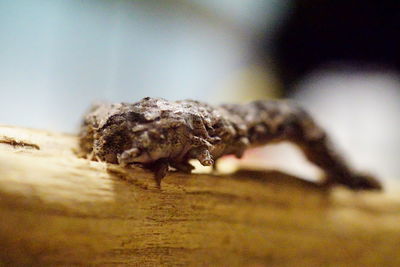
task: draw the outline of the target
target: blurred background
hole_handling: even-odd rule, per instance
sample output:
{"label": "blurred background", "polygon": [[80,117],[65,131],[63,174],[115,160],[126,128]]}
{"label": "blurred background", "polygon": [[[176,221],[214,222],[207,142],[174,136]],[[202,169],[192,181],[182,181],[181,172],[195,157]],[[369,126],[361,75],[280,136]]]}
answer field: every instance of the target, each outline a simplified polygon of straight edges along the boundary
{"label": "blurred background", "polygon": [[[190,98],[217,104],[223,102],[246,102],[251,100],[285,97],[292,98],[303,105],[330,134],[333,140],[353,165],[360,169],[366,169],[391,182],[400,176],[400,128],[399,124],[400,106],[400,1],[270,0],[241,1],[237,0],[167,0],[163,1],[93,0],[1,0],[0,5],[0,123],[75,133],[78,129],[82,115],[92,102],[101,100],[134,102],[145,96],[162,97],[171,100]],[[303,160],[289,147],[284,145],[259,150],[248,157],[250,161],[279,166],[306,177],[316,175],[316,169],[304,167]]]}

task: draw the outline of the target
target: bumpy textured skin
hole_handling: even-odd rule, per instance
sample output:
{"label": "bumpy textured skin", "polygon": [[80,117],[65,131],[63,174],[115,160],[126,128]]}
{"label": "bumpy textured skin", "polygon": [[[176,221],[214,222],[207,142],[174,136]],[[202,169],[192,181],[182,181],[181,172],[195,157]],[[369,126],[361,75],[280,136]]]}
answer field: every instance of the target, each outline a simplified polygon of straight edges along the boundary
{"label": "bumpy textured skin", "polygon": [[132,104],[124,103],[95,105],[85,117],[80,134],[80,146],[84,154],[93,159],[129,166],[133,164],[140,164],[153,170],[158,184],[166,174],[170,166],[178,170],[190,173],[193,168],[188,161],[192,159],[198,159],[202,165],[207,166],[214,165],[216,160],[224,155],[233,154],[240,158],[247,148],[285,140],[293,142],[299,146],[309,160],[325,171],[326,176],[325,183],[330,184],[338,183],[353,189],[381,189],[380,183],[372,177],[355,174],[333,150],[325,133],[304,110],[291,102],[283,101],[257,101],[242,105],[233,104],[217,106],[212,106],[198,101],[188,100],[171,102],[160,98],[147,98]]}

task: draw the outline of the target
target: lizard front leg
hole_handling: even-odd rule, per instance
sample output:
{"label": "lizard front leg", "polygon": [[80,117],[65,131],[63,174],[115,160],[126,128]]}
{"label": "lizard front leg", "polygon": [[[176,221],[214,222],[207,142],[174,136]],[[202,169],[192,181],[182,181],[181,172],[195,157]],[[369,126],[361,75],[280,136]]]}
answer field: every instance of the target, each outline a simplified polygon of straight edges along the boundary
{"label": "lizard front leg", "polygon": [[147,167],[153,171],[154,173],[154,177],[158,188],[161,188],[161,182],[163,178],[167,175],[169,168],[169,164],[167,160],[168,159],[160,159],[156,161],[147,165]]}

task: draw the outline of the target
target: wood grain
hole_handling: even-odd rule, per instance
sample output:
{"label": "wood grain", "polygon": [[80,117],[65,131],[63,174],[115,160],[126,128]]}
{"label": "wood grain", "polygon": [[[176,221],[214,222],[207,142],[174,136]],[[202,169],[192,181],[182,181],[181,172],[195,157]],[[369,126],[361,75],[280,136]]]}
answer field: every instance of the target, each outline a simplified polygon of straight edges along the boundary
{"label": "wood grain", "polygon": [[400,266],[400,197],[396,194],[361,192],[351,192],[342,188],[329,190],[281,173],[243,170],[230,175],[220,175],[171,173],[164,179],[162,189],[157,189],[150,173],[139,168],[128,170],[113,165],[89,161],[75,156],[77,141],[75,136],[7,126],[0,126],[0,265],[82,265],[178,266],[182,265],[201,266]]}

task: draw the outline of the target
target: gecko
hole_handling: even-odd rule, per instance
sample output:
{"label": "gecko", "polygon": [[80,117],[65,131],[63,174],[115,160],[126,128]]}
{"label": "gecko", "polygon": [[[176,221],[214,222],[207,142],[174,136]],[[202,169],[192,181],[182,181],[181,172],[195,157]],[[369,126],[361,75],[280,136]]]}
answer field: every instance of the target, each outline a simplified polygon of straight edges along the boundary
{"label": "gecko", "polygon": [[369,175],[360,174],[351,169],[344,159],[334,148],[327,134],[304,109],[292,101],[284,100],[259,100],[244,104],[224,104],[216,106],[193,100],[169,101],[165,99],[147,97],[135,103],[115,103],[94,105],[85,116],[80,131],[80,149],[88,158],[120,165],[126,167],[140,165],[153,171],[158,187],[171,168],[190,174],[194,167],[188,162],[193,159],[197,159],[204,166],[215,166],[217,160],[226,155],[234,155],[239,158],[243,156],[244,152],[248,149],[282,141],[288,141],[298,146],[309,161],[324,171],[323,184],[330,185],[339,184],[354,190],[382,190],[382,185],[378,180]]}

